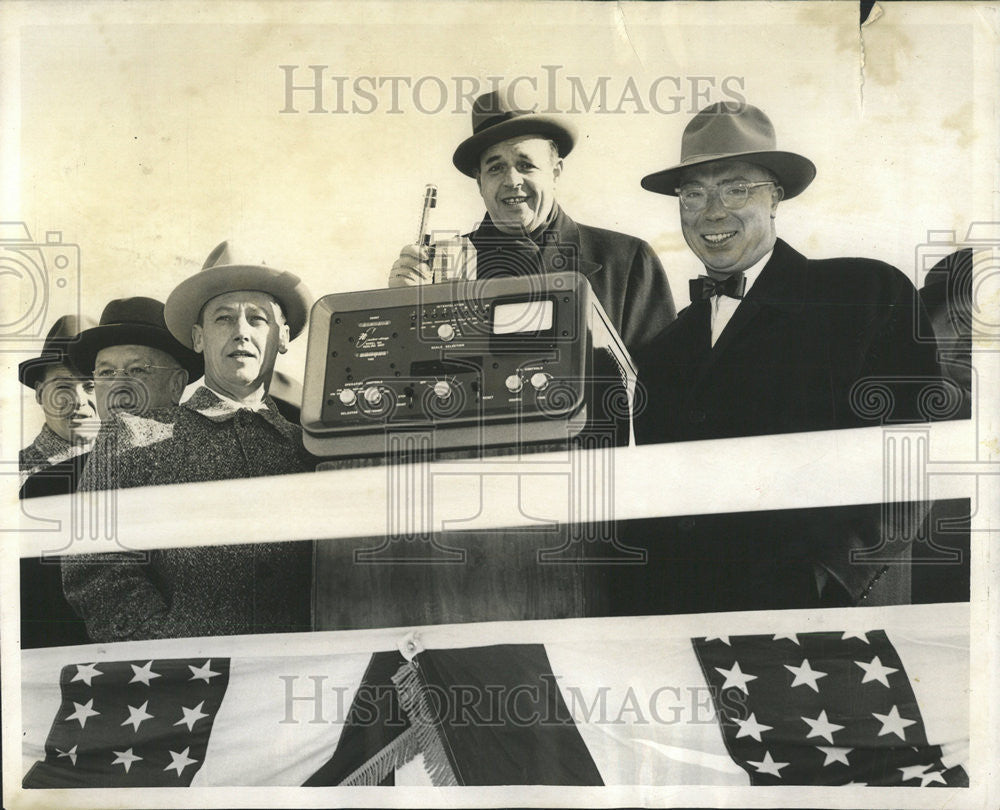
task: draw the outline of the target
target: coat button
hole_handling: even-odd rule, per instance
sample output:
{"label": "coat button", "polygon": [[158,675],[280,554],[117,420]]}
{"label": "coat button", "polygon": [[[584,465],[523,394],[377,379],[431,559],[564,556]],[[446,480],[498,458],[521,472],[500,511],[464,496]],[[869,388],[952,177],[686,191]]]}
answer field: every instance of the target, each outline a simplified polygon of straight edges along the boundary
{"label": "coat button", "polygon": [[694,527],[696,522],[693,517],[684,517],[680,519],[678,524],[680,529],[684,531],[691,531]]}

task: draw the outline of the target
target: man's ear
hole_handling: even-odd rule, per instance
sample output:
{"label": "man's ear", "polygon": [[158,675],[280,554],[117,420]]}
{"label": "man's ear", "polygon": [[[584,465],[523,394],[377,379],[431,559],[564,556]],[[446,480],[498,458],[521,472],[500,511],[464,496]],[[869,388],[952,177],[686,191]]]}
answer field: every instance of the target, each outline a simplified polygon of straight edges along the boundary
{"label": "man's ear", "polygon": [[172,372],[170,383],[170,393],[173,405],[178,405],[188,382],[188,372],[182,369],[178,369]]}
{"label": "man's ear", "polygon": [[192,345],[195,352],[202,353],[204,349],[203,336],[203,329],[201,325],[196,323],[192,327]]}
{"label": "man's ear", "polygon": [[290,341],[290,329],[287,323],[282,323],[279,325],[278,344],[278,352],[281,354],[287,353]]}
{"label": "man's ear", "polygon": [[36,382],[34,385],[35,399],[37,404],[42,405],[42,394],[43,382]]}
{"label": "man's ear", "polygon": [[784,197],[784,191],[783,187],[779,185],[775,185],[772,189],[772,198],[771,207],[772,219],[777,208],[778,204]]}
{"label": "man's ear", "polygon": [[558,179],[561,175],[563,168],[563,158],[558,158],[553,164],[553,171],[554,179]]}

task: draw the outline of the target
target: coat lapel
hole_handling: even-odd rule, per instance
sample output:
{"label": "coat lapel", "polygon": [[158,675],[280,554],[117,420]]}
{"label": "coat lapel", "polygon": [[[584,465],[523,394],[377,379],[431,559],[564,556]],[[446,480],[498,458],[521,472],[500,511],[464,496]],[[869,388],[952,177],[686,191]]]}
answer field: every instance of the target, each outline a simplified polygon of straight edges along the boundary
{"label": "coat lapel", "polygon": [[804,300],[803,293],[806,259],[778,238],[775,243],[772,255],[748,294],[742,301],[718,339],[709,356],[708,367],[714,365],[733,344],[746,337],[751,326],[755,326],[769,314],[780,312],[801,312]]}

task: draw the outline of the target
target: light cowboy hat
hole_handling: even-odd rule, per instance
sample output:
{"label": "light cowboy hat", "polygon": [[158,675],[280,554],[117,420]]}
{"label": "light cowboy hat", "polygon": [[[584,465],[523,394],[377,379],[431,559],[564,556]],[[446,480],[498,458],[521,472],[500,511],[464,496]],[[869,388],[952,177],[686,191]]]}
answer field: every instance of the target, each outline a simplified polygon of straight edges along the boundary
{"label": "light cowboy hat", "polygon": [[212,250],[200,271],[180,283],[168,296],[164,313],[167,326],[175,338],[187,347],[192,348],[192,327],[198,320],[203,307],[209,300],[223,294],[236,291],[255,291],[269,294],[280,303],[289,328],[290,339],[297,337],[303,331],[313,299],[303,281],[292,273],[271,268],[259,263],[248,263],[236,257],[229,242],[225,241]]}
{"label": "light cowboy hat", "polygon": [[204,372],[203,358],[177,342],[165,326],[163,313],[164,305],[155,299],[144,297],[113,299],[104,309],[98,326],[83,331],[76,342],[69,345],[68,354],[74,365],[87,376],[93,375],[97,354],[104,348],[120,345],[140,345],[159,349],[174,358],[189,373],[189,381],[199,378]]}
{"label": "light cowboy hat", "polygon": [[564,157],[572,150],[576,140],[576,131],[572,125],[556,117],[513,108],[501,92],[496,90],[480,96],[474,101],[472,111],[472,126],[473,134],[460,144],[453,155],[453,164],[464,174],[474,178],[479,167],[480,156],[484,150],[504,140],[523,135],[532,135],[552,139],[556,144],[560,158]]}
{"label": "light cowboy hat", "polygon": [[77,370],[67,354],[70,344],[76,341],[80,332],[97,325],[93,319],[86,316],[64,315],[57,319],[47,334],[39,356],[21,362],[18,367],[18,380],[30,389],[43,379],[46,368],[52,365],[63,364],[69,366],[72,372]]}
{"label": "light cowboy hat", "polygon": [[775,174],[784,191],[784,199],[794,198],[812,182],[816,174],[816,167],[810,160],[798,154],[777,150],[774,127],[766,114],[753,105],[721,102],[709,106],[699,112],[685,128],[682,138],[680,163],[667,169],[644,176],[640,184],[644,189],[658,193],[675,196],[680,178],[685,170],[720,160],[735,159],[762,166]]}

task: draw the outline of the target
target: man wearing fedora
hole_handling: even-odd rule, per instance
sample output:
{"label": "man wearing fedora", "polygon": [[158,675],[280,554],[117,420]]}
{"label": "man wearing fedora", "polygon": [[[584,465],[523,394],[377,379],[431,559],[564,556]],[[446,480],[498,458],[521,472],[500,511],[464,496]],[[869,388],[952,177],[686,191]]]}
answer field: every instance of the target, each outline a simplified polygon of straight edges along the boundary
{"label": "man wearing fedora", "polygon": [[[855,258],[809,260],[775,235],[778,204],[803,192],[816,175],[815,165],[802,155],[778,150],[773,126],[764,112],[750,105],[719,102],[700,111],[684,130],[680,164],[642,178],[644,189],[679,198],[681,226],[687,244],[705,267],[705,275],[691,282],[691,304],[635,357],[649,404],[636,419],[636,440],[646,443],[806,431],[880,424],[882,420],[923,422],[935,414],[921,412],[921,391],[942,386],[933,344],[917,340],[927,319],[912,283],[896,269],[879,261]],[[892,403],[883,410],[865,398],[879,395],[888,390]]]}
{"label": "man wearing fedora", "polygon": [[[495,90],[476,99],[472,112],[473,133],[457,147],[452,159],[456,169],[475,180],[488,212],[476,230],[465,236],[472,249],[461,252],[461,277],[473,278],[522,275],[560,270],[575,270],[583,274],[630,351],[635,352],[674,318],[675,312],[669,285],[657,256],[646,242],[623,234],[576,223],[560,207],[556,198],[565,158],[573,148],[577,137],[573,126],[557,117],[513,109],[504,93]],[[433,280],[429,250],[423,246],[404,246],[389,275],[389,286],[426,283]]]}
{"label": "man wearing fedora", "polygon": [[75,368],[66,351],[80,331],[93,325],[92,319],[67,315],[57,319],[47,335],[39,356],[19,363],[18,378],[21,383],[34,391],[35,400],[43,410],[45,422],[40,432],[33,442],[19,452],[20,498],[67,493],[74,491],[100,424],[92,379]]}
{"label": "man wearing fedora", "polygon": [[127,412],[136,415],[177,405],[187,384],[203,375],[203,362],[199,356],[172,337],[164,321],[164,303],[151,298],[138,296],[110,301],[102,313],[99,324],[82,332],[69,349],[71,360],[94,381],[97,409],[102,420],[108,420],[115,412]]}
{"label": "man wearing fedora", "polygon": [[[20,499],[74,493],[100,424],[92,380],[77,369],[67,356],[67,348],[76,338],[79,331],[95,324],[91,318],[67,315],[58,318],[47,335],[39,356],[19,363],[18,380],[33,391],[36,402],[41,406],[45,422],[35,440],[19,453],[20,488]],[[63,597],[58,556],[20,560],[21,648],[31,648],[84,643],[88,640],[82,624]]]}
{"label": "man wearing fedora", "polygon": [[[315,462],[303,448],[300,429],[283,419],[268,392],[276,358],[304,328],[311,299],[301,279],[290,273],[235,259],[227,242],[211,252],[201,271],[182,282],[168,297],[164,312],[166,325],[177,342],[204,361],[205,380],[181,406],[149,411],[141,416],[117,412],[104,428],[80,489],[129,487],[251,477],[311,471]],[[97,641],[309,630],[312,543],[297,542],[154,550],[145,561],[78,558],[63,568],[66,595],[85,619],[91,637]],[[109,462],[101,469],[93,463],[101,457]]]}
{"label": "man wearing fedora", "polygon": [[[893,419],[918,416],[912,385],[940,385],[934,347],[916,340],[918,319],[925,319],[912,284],[893,266],[867,259],[808,260],[776,236],[775,219],[779,203],[802,193],[815,176],[815,166],[803,156],[778,150],[771,120],[755,106],[715,103],[697,114],[684,131],[680,164],[642,179],[645,189],[679,198],[682,232],[707,273],[691,283],[691,304],[635,357],[648,400],[634,428],[639,443],[705,439],[875,425],[853,388],[871,382],[891,392]],[[634,525],[626,542],[649,549],[649,564],[641,570],[611,572],[609,591],[622,596],[617,612],[682,612],[896,604],[910,602],[910,546],[913,534],[903,516],[878,504],[854,508],[836,519],[816,510],[713,515],[681,519],[660,519]],[[850,554],[878,548],[886,540],[882,559]]]}

